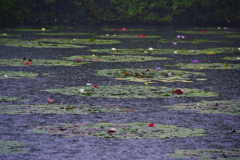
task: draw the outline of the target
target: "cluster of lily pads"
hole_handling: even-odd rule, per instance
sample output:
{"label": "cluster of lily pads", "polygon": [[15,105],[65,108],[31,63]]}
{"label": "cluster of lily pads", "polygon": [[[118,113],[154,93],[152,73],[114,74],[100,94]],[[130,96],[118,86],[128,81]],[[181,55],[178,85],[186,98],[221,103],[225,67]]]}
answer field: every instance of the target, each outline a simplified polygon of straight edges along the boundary
{"label": "cluster of lily pads", "polygon": [[28,149],[27,149],[23,147],[27,146],[27,144],[16,141],[6,140],[0,140],[0,155],[4,155],[17,154],[24,154],[29,152]]}
{"label": "cluster of lily pads", "polygon": [[117,112],[121,113],[126,112],[133,112],[134,110],[125,107],[109,104],[100,105],[96,106],[93,106],[85,104],[74,104],[76,105],[70,104],[66,105],[60,104],[51,104],[47,103],[49,104],[35,105],[0,105],[0,113],[5,114],[32,114],[36,113],[45,114],[87,114],[91,113],[108,112]]}
{"label": "cluster of lily pads", "polygon": [[208,113],[223,114],[240,115],[240,100],[235,99],[237,100],[233,100],[215,101],[202,101],[195,103],[185,103],[175,104],[171,106],[164,106],[167,107],[171,107],[173,111],[174,110],[183,110],[198,111],[202,113]]}
{"label": "cluster of lily pads", "polygon": [[0,79],[4,79],[11,78],[15,79],[24,78],[34,78],[40,75],[50,76],[48,75],[50,74],[44,73],[40,73],[42,74],[30,72],[14,71],[0,71]]}
{"label": "cluster of lily pads", "polygon": [[198,50],[179,49],[155,49],[151,48],[147,49],[118,49],[114,48],[110,49],[92,49],[89,51],[96,52],[103,52],[113,54],[176,54],[191,55],[208,54],[225,53],[231,53],[238,52],[238,49],[229,47],[223,47],[221,48],[214,48]]}
{"label": "cluster of lily pads", "polygon": [[163,36],[150,35],[140,34],[142,35],[137,35],[123,34],[106,34],[104,35],[100,35],[96,37],[103,38],[160,38]]}
{"label": "cluster of lily pads", "polygon": [[184,31],[185,30],[181,31],[175,31],[179,33],[190,34],[223,34],[236,33],[228,30],[223,31],[217,30],[213,31],[209,30],[190,30]]}
{"label": "cluster of lily pads", "polygon": [[177,149],[173,151],[175,152],[173,153],[168,155],[174,158],[189,159],[207,160],[215,159],[220,160],[226,160],[224,159],[231,160],[236,160],[240,158],[240,150],[238,149],[203,149],[191,150],[181,149]]}
{"label": "cluster of lily pads", "polygon": [[202,69],[240,69],[240,64],[236,64],[222,63],[194,63],[196,64],[192,63],[177,63],[179,64],[171,65],[165,65],[167,66],[171,66],[178,67],[182,69],[193,69],[197,70]]}
{"label": "cluster of lily pads", "polygon": [[0,66],[23,66],[38,65],[51,66],[55,65],[62,66],[80,66],[80,65],[88,63],[89,62],[83,62],[79,63],[70,61],[58,60],[41,59],[28,59],[25,58],[21,59],[0,59]]}
{"label": "cluster of lily pads", "polygon": [[18,99],[18,97],[12,97],[4,96],[0,96],[0,102],[7,102],[14,101]]}
{"label": "cluster of lily pads", "polygon": [[117,124],[105,122],[95,124],[93,123],[84,123],[66,124],[62,124],[50,126],[31,126],[29,131],[40,133],[45,133],[54,135],[58,135],[64,137],[80,136],[95,137],[99,137],[109,139],[123,139],[156,138],[164,139],[165,138],[186,137],[199,136],[203,136],[206,134],[206,130],[196,128],[196,129],[180,127],[173,125],[166,125],[142,123],[135,123]]}
{"label": "cluster of lily pads", "polygon": [[110,56],[106,55],[94,55],[94,53],[91,57],[91,55],[79,55],[68,57],[64,57],[64,59],[71,60],[81,61],[94,62],[127,62],[140,62],[154,60],[172,60],[172,58],[162,57],[143,56],[131,55],[127,55],[119,56],[114,55]]}
{"label": "cluster of lily pads", "polygon": [[[97,71],[97,75],[106,76],[110,76],[115,78],[116,79],[132,81],[139,82],[161,81],[164,82],[178,82],[176,81],[183,82],[192,82],[194,81],[190,81],[190,77],[203,76],[205,76],[205,73],[200,72],[196,72],[177,70],[169,70],[157,68],[155,69],[138,69],[127,68],[123,69],[105,69],[99,70]],[[199,78],[195,80],[205,80],[207,79]]]}
{"label": "cluster of lily pads", "polygon": [[87,87],[83,86],[68,87],[57,89],[51,89],[43,90],[54,93],[58,93],[68,95],[74,95],[92,97],[98,97],[117,98],[160,98],[177,97],[181,96],[182,97],[212,97],[219,96],[219,93],[214,92],[210,92],[197,89],[183,88],[184,92],[185,93],[181,92],[178,96],[178,92],[173,92],[177,89],[173,88],[169,88],[164,86],[149,86],[148,83],[144,83],[144,85],[118,85],[110,86],[112,85],[100,86],[94,86],[96,85],[89,87],[88,85]]}

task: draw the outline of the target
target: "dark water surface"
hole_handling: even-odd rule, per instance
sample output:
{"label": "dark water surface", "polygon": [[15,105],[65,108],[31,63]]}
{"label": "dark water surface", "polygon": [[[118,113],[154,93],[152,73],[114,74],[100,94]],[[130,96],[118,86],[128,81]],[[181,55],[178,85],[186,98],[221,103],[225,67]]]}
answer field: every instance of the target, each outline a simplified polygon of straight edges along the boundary
{"label": "dark water surface", "polygon": [[[240,99],[240,74],[239,70],[200,70],[206,73],[206,81],[195,81],[192,83],[184,83],[178,82],[170,83],[158,82],[149,85],[164,86],[172,88],[193,88],[220,93],[220,97],[198,98],[178,98],[118,99],[98,97],[96,98],[64,95],[41,91],[46,89],[79,86],[85,86],[86,83],[91,83],[99,85],[133,84],[142,85],[142,83],[119,80],[116,80],[110,77],[99,76],[95,75],[97,69],[125,68],[153,68],[160,67],[164,69],[167,65],[171,65],[179,63],[190,63],[197,58],[200,62],[213,63],[240,63],[235,61],[228,61],[220,59],[226,56],[235,56],[240,54],[239,53],[225,53],[210,55],[205,54],[199,55],[179,55],[173,54],[151,55],[158,57],[171,57],[175,60],[136,62],[103,62],[91,63],[80,66],[73,67],[59,66],[40,66],[18,67],[0,66],[0,70],[7,71],[18,71],[42,73],[50,73],[53,77],[44,76],[31,79],[0,79],[1,89],[0,95],[5,96],[18,97],[26,101],[2,102],[3,105],[14,104],[46,104],[46,98],[52,98],[56,103],[67,104],[89,104],[93,105],[106,104],[116,104],[135,109],[135,112],[119,113],[110,112],[102,113],[94,113],[83,115],[32,114],[20,115],[14,115],[0,114],[0,139],[18,141],[28,144],[27,148],[30,153],[22,154],[0,155],[0,159],[13,160],[30,160],[34,159],[49,160],[75,159],[88,160],[98,159],[103,160],[152,160],[165,159],[167,160],[176,159],[165,154],[173,153],[174,149],[223,149],[236,148],[240,149],[240,134],[232,133],[232,129],[240,130],[240,115],[214,114],[203,114],[193,111],[177,111],[170,110],[164,106],[178,103],[197,102],[200,100],[221,100]],[[155,139],[104,139],[97,137],[87,137],[79,136],[62,138],[58,136],[28,132],[30,126],[36,126],[55,125],[61,123],[69,123],[88,122],[97,123],[102,122],[121,123],[143,122],[167,125],[176,125],[180,127],[195,128],[200,128],[208,130],[206,136],[179,138]],[[151,48],[168,49],[173,47],[171,43],[159,43],[150,39],[146,39],[143,41],[133,41],[133,39],[119,39],[122,43],[117,44],[95,45],[85,45],[87,48],[51,49],[11,47],[0,46],[0,59],[9,59],[16,58],[21,59],[25,57],[33,59],[61,59],[65,57],[76,55],[93,55],[88,49],[109,48]],[[75,31],[100,34],[133,34],[160,35],[166,38],[175,38],[178,34],[183,35],[188,39],[196,39],[229,40],[233,43],[201,43],[203,44],[178,43],[177,48],[198,49],[225,47],[232,47],[236,48],[240,47],[239,39],[227,38],[220,34],[198,35],[182,34],[173,32],[181,28],[167,27],[163,27],[127,26],[128,29],[137,28],[156,29],[156,31],[135,31],[121,32],[102,30],[101,28],[107,27],[112,28],[121,28],[126,26],[111,27],[112,26],[96,26],[80,28],[71,31]],[[20,33],[24,35],[20,39],[33,39],[51,37],[36,35],[31,32],[24,32],[10,31],[13,33]],[[70,38],[89,38],[94,37],[88,35],[68,36]],[[239,34],[239,29],[229,29],[235,31]],[[64,37],[62,36],[51,36],[54,37]]]}

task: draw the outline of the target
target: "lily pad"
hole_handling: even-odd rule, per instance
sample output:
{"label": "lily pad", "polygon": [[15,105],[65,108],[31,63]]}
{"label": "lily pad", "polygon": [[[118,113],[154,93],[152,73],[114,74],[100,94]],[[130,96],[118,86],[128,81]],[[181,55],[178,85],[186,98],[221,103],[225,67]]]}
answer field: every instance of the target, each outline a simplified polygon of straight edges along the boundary
{"label": "lily pad", "polygon": [[0,45],[6,46],[19,47],[25,47],[42,48],[82,48],[87,46],[82,46],[75,44],[68,44],[71,42],[63,43],[43,42],[40,40],[28,40],[12,39],[0,39]]}
{"label": "lily pad", "polygon": [[199,63],[195,64],[189,63],[179,63],[175,65],[165,65],[168,66],[176,66],[182,69],[198,69],[196,70],[201,69],[240,69],[240,64],[236,64],[220,63]]}
{"label": "lily pad", "polygon": [[116,29],[118,28],[114,29],[116,28],[102,28],[103,30],[112,31],[156,31],[156,29],[134,29],[122,28]]}
{"label": "lily pad", "polygon": [[52,31],[52,29],[41,28],[37,29],[23,28],[16,28],[12,29],[6,29],[8,30],[21,31],[28,31],[32,32],[32,31],[36,32],[36,31],[40,32],[40,31],[44,32],[48,31]]}
{"label": "lily pad", "polygon": [[167,43],[177,42],[178,43],[191,43],[195,44],[206,43],[214,42],[215,43],[230,43],[230,41],[224,40],[225,41],[221,40],[217,40],[201,39],[185,40],[180,39],[176,38],[171,39],[173,40],[167,39],[159,39],[158,42]]}
{"label": "lily pad", "polygon": [[240,34],[235,34],[237,35],[227,35],[224,37],[233,38],[240,38]]}
{"label": "lily pad", "polygon": [[30,72],[13,71],[0,71],[0,79],[6,79],[11,78],[15,79],[24,78],[34,78],[40,75],[50,76],[48,75],[50,74],[44,73],[40,73],[42,74]]}
{"label": "lily pad", "polygon": [[[155,124],[154,127],[149,127],[147,123],[138,123],[116,124],[104,122],[95,124],[91,123],[86,123],[66,124],[62,124],[51,126],[43,126],[31,127],[31,131],[39,133],[44,133],[66,137],[79,136],[95,137],[99,137],[109,139],[123,139],[156,138],[164,139],[164,138],[187,137],[199,136],[203,136],[206,134],[206,130],[202,129],[196,129],[190,128],[178,127],[174,125],[165,125]],[[113,132],[108,132],[112,129]]]}
{"label": "lily pad", "polygon": [[98,61],[101,62],[141,62],[153,60],[173,60],[172,58],[162,57],[143,56],[131,55],[125,55],[121,56],[121,55],[116,56],[114,55],[110,56],[100,55],[91,55],[93,56],[85,55],[75,55],[77,56],[65,57],[64,58],[64,59],[71,60],[83,61],[98,62]]}
{"label": "lily pad", "polygon": [[208,54],[224,53],[228,53],[239,52],[237,48],[225,47],[221,47],[223,48],[214,48],[198,50],[179,49],[114,49],[93,49],[89,51],[96,52],[103,52],[111,54],[148,54],[173,54],[190,55]]}
{"label": "lily pad", "polygon": [[17,36],[15,37],[23,36],[21,35],[16,35],[12,34],[2,33],[1,35],[0,33],[0,37],[12,37]]}
{"label": "lily pad", "polygon": [[70,61],[58,60],[39,59],[34,59],[30,62],[26,61],[28,60],[14,59],[0,59],[0,66],[30,66],[35,65],[33,66],[37,65],[52,66],[58,65],[59,66],[79,66],[87,63],[89,62],[83,62],[79,63]]}
{"label": "lily pad", "polygon": [[240,56],[230,56],[232,57],[226,57],[220,59],[229,60],[240,61]]}
{"label": "lily pad", "polygon": [[85,104],[80,104],[72,105],[74,104],[69,105],[57,104],[46,104],[44,105],[0,105],[0,113],[5,114],[32,114],[36,113],[43,114],[85,114],[103,112],[121,112],[119,113],[126,112],[133,112],[133,110],[128,108],[110,104],[106,104],[97,106],[93,106]]}
{"label": "lily pad", "polygon": [[0,140],[0,154],[3,155],[19,154],[24,154],[28,153],[28,150],[25,148],[23,147],[27,145],[27,144],[16,141],[4,140]]}
{"label": "lily pad", "polygon": [[0,96],[0,102],[7,102],[14,101],[18,99],[18,97],[12,97],[4,96]]}
{"label": "lily pad", "polygon": [[202,31],[196,30],[189,30],[185,31],[174,31],[176,32],[186,34],[223,34],[236,33],[231,31],[225,30],[227,31],[220,31],[216,30],[218,31],[204,30],[200,30]]}
{"label": "lily pad", "polygon": [[117,40],[113,40],[97,39],[93,38],[87,39],[76,39],[78,38],[71,39],[55,38],[44,38],[42,39],[37,39],[37,41],[43,42],[47,42],[62,43],[67,44],[65,43],[76,44],[108,44],[121,43],[121,42]]}
{"label": "lily pad", "polygon": [[105,35],[101,35],[96,37],[105,38],[159,38],[163,36],[149,35],[137,35],[123,34],[117,34],[109,35],[111,34],[107,34]]}
{"label": "lily pad", "polygon": [[109,76],[113,77],[117,79],[124,80],[139,82],[159,81],[168,82],[192,82],[194,81],[189,81],[191,76],[204,76],[207,74],[200,72],[195,72],[176,70],[166,70],[146,69],[136,69],[126,68],[124,69],[105,69],[99,70],[97,71],[97,75],[104,76]]}
{"label": "lily pad", "polygon": [[171,106],[165,106],[174,108],[171,110],[183,110],[198,111],[202,113],[213,114],[211,113],[220,114],[227,114],[236,115],[240,115],[240,100],[223,100],[221,101],[202,101],[195,103],[185,103],[175,104]]}
{"label": "lily pad", "polygon": [[[57,89],[51,89],[43,90],[54,93],[58,93],[68,95],[86,96],[89,97],[98,97],[119,98],[151,98],[149,97],[156,98],[157,98],[179,97],[172,93],[175,89],[162,86],[153,86],[145,85],[141,86],[135,85],[108,85],[104,86],[90,87],[83,86],[69,87]],[[181,88],[185,91],[184,94],[181,94],[181,97],[214,97],[219,95],[218,93],[214,92],[203,91],[198,89]],[[83,89],[86,91],[82,92],[79,91]]]}
{"label": "lily pad", "polygon": [[59,32],[51,33],[47,32],[49,33],[36,33],[36,35],[47,35],[51,36],[49,35],[54,36],[61,36],[59,35],[63,36],[78,35],[95,35],[92,33],[86,33],[72,32]]}
{"label": "lily pad", "polygon": [[191,150],[181,149],[177,149],[173,151],[175,152],[173,153],[168,155],[175,158],[186,158],[202,160],[226,160],[224,159],[231,160],[236,160],[240,158],[240,150],[238,149],[203,149]]}

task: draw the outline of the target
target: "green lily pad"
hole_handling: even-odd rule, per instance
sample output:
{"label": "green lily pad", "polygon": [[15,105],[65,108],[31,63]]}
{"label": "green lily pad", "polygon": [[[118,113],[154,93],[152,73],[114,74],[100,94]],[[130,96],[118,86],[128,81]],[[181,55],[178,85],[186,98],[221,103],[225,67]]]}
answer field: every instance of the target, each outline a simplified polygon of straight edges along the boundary
{"label": "green lily pad", "polygon": [[19,154],[24,154],[28,153],[28,150],[25,148],[23,147],[27,145],[27,144],[16,141],[4,140],[0,140],[0,154],[3,155]]}
{"label": "green lily pad", "polygon": [[110,76],[115,78],[116,79],[131,81],[140,82],[158,81],[167,82],[192,82],[194,81],[189,81],[191,76],[204,76],[207,74],[200,72],[194,72],[178,70],[165,70],[145,69],[136,69],[126,68],[124,69],[105,69],[99,70],[97,71],[97,75],[104,76]]}
{"label": "green lily pad", "polygon": [[70,42],[64,43],[42,42],[41,39],[37,40],[28,40],[12,39],[0,39],[0,45],[6,46],[19,47],[25,47],[42,48],[82,48],[87,46],[82,46],[75,44],[70,44]]}
{"label": "green lily pad", "polygon": [[240,61],[240,56],[230,56],[232,57],[226,57],[220,59],[229,60]]}
{"label": "green lily pad", "polygon": [[63,36],[78,35],[95,35],[92,33],[86,33],[72,32],[57,32],[53,33],[36,33],[36,35],[45,35],[58,36],[63,35]]}
{"label": "green lily pad", "polygon": [[199,50],[178,49],[152,49],[154,50],[148,49],[118,49],[114,48],[110,49],[93,49],[89,51],[96,52],[103,52],[111,54],[148,54],[173,54],[190,55],[208,54],[224,53],[228,53],[239,52],[237,48],[223,47],[221,48],[214,48]]}
{"label": "green lily pad", "polygon": [[216,40],[202,39],[185,40],[184,40],[176,38],[171,39],[173,40],[167,39],[159,39],[158,42],[167,43],[177,42],[178,43],[191,43],[195,44],[206,43],[214,42],[215,43],[230,43],[230,41],[224,40],[225,41],[220,40]]}
{"label": "green lily pad", "polygon": [[171,154],[167,154],[170,156],[176,158],[198,159],[199,160],[226,160],[224,159],[231,160],[235,160],[240,159],[240,150],[238,149],[203,149],[191,150],[181,149],[177,149],[173,151],[175,152]]}
{"label": "green lily pad", "polygon": [[58,60],[39,59],[34,59],[30,62],[27,61],[29,60],[13,59],[0,59],[0,66],[28,66],[37,65],[52,66],[56,65],[61,66],[79,66],[87,63],[89,62],[83,62],[79,63],[70,61]]}
{"label": "green lily pad", "polygon": [[18,37],[23,35],[16,35],[12,34],[2,33],[1,35],[0,33],[0,37],[9,37],[18,36]]}
{"label": "green lily pad", "polygon": [[236,33],[231,31],[225,30],[227,31],[216,31],[204,30],[206,31],[200,30],[202,31],[194,30],[189,30],[185,31],[174,31],[176,32],[186,34],[223,34]]}
{"label": "green lily pad", "polygon": [[83,61],[98,62],[96,61],[103,62],[141,62],[153,60],[173,60],[172,58],[162,57],[143,56],[130,55],[126,55],[120,56],[121,55],[116,56],[114,55],[110,56],[100,55],[91,55],[93,56],[85,55],[75,55],[77,56],[65,57],[64,58],[64,59],[71,60]]}
{"label": "green lily pad", "polygon": [[156,31],[156,29],[128,29],[124,28],[127,30],[122,30],[124,29],[120,28],[117,30],[114,28],[102,28],[103,30],[112,31]]}
{"label": "green lily pad", "polygon": [[50,74],[44,73],[40,73],[42,74],[30,72],[13,71],[0,71],[0,79],[6,79],[11,78],[15,79],[24,78],[34,78],[40,75],[50,76],[48,75]]}
{"label": "green lily pad", "polygon": [[93,38],[87,39],[75,39],[77,38],[71,39],[55,38],[44,38],[42,39],[37,39],[37,41],[43,42],[47,42],[62,43],[67,44],[65,43],[76,44],[108,44],[121,43],[121,42],[117,40],[113,40],[97,39]]}
{"label": "green lily pad", "polygon": [[121,112],[119,113],[128,112],[133,112],[133,110],[128,108],[115,105],[107,104],[102,105],[98,106],[93,106],[85,104],[68,105],[58,104],[46,104],[44,105],[0,105],[0,113],[5,114],[30,114],[34,113],[45,114],[85,114],[103,112]]}
{"label": "green lily pad", "polygon": [[[39,133],[44,133],[66,137],[79,136],[95,137],[99,137],[109,139],[123,139],[156,138],[164,139],[165,138],[186,137],[199,136],[203,136],[206,134],[206,130],[202,129],[196,129],[190,128],[178,127],[174,125],[164,125],[156,124],[155,123],[153,127],[149,127],[147,123],[138,123],[116,124],[110,123],[104,122],[106,123],[100,123],[95,124],[91,123],[86,123],[66,124],[62,124],[51,126],[43,126],[31,127],[31,131]],[[110,131],[111,130],[114,132],[110,133]],[[113,130],[114,127],[115,133]]]}
{"label": "green lily pad", "polygon": [[[86,96],[89,97],[99,97],[118,98],[151,98],[149,97],[156,98],[157,98],[180,97],[175,94],[171,93],[176,89],[169,88],[162,86],[153,86],[145,85],[141,86],[135,85],[108,85],[106,86],[89,87],[83,86],[69,87],[57,89],[51,89],[43,90],[54,93],[58,93],[68,95]],[[219,95],[218,93],[214,92],[203,91],[198,89],[181,88],[185,91],[184,93],[179,96],[182,97],[214,97]],[[81,91],[82,89],[86,90],[82,92]]]}
{"label": "green lily pad", "polygon": [[159,38],[163,36],[148,35],[136,35],[122,34],[117,34],[109,35],[111,34],[107,34],[105,35],[101,35],[96,37],[105,38]]}
{"label": "green lily pad", "polygon": [[32,32],[32,31],[36,32],[36,31],[40,32],[40,31],[44,32],[48,31],[52,31],[52,29],[41,28],[37,29],[23,28],[17,28],[13,29],[6,29],[8,30],[21,31],[28,31]]}
{"label": "green lily pad", "polygon": [[18,99],[18,97],[12,97],[4,96],[0,96],[0,102],[7,102],[14,101]]}
{"label": "green lily pad", "polygon": [[175,104],[171,106],[167,106],[165,107],[170,107],[174,108],[171,110],[183,110],[198,111],[202,113],[213,114],[211,113],[220,114],[227,114],[236,115],[240,115],[240,100],[224,100],[222,101],[202,101],[195,103],[185,103]]}
{"label": "green lily pad", "polygon": [[194,63],[196,64],[190,63],[179,63],[175,65],[165,65],[168,66],[176,66],[182,69],[198,69],[196,70],[203,69],[240,69],[240,64],[236,64],[220,63]]}
{"label": "green lily pad", "polygon": [[224,37],[233,38],[240,38],[240,34],[235,34],[237,35],[227,35]]}

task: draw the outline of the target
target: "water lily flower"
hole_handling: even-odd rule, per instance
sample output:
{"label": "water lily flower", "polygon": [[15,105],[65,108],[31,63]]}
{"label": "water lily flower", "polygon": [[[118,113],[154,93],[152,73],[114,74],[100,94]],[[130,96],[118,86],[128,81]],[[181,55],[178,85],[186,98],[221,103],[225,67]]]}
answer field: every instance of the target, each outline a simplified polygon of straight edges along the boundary
{"label": "water lily flower", "polygon": [[122,30],[127,31],[125,30],[129,30],[126,28],[122,28]]}
{"label": "water lily flower", "polygon": [[117,34],[112,35],[115,37],[116,35]]}
{"label": "water lily flower", "polygon": [[94,53],[92,56],[95,57]]}
{"label": "water lily flower", "polygon": [[207,33],[207,31],[203,31],[203,33]]}
{"label": "water lily flower", "polygon": [[30,45],[32,43],[27,43],[27,45]]}
{"label": "water lily flower", "polygon": [[115,29],[113,30],[118,31],[120,29]]}
{"label": "water lily flower", "polygon": [[47,97],[47,101],[50,103],[54,103],[54,101],[48,98]]}
{"label": "water lily flower", "polygon": [[195,53],[195,50],[191,50],[191,53]]}
{"label": "water lily flower", "polygon": [[138,35],[138,37],[141,37],[141,35]]}
{"label": "water lily flower", "polygon": [[176,90],[171,93],[174,94],[183,94],[184,92],[184,90],[180,89],[176,89]]}
{"label": "water lily flower", "polygon": [[176,37],[180,39],[182,37],[179,35]]}
{"label": "water lily flower", "polygon": [[45,31],[45,28],[42,28],[43,31]]}
{"label": "water lily flower", "polygon": [[175,51],[174,50],[174,54],[177,54],[179,52]]}
{"label": "water lily flower", "polygon": [[161,68],[160,67],[156,67],[156,70],[161,70]]}
{"label": "water lily flower", "polygon": [[5,33],[3,33],[3,36],[7,36],[7,34]]}
{"label": "water lily flower", "polygon": [[54,19],[55,22],[59,20],[55,19]]}
{"label": "water lily flower", "polygon": [[76,58],[76,60],[82,60],[82,58]]}
{"label": "water lily flower", "polygon": [[94,88],[95,86],[95,88],[99,86],[95,85],[93,85]]}
{"label": "water lily flower", "polygon": [[227,29],[227,27],[224,27],[224,29]]}
{"label": "water lily flower", "polygon": [[112,48],[111,51],[116,51],[116,48]]}
{"label": "water lily flower", "polygon": [[191,61],[194,63],[198,63],[200,61],[196,60]]}
{"label": "water lily flower", "polygon": [[171,44],[176,45],[177,45],[177,42],[174,42]]}
{"label": "water lily flower", "polygon": [[143,37],[145,37],[145,35],[140,35]]}
{"label": "water lily flower", "polygon": [[148,53],[148,51],[144,51],[144,53]]}
{"label": "water lily flower", "polygon": [[116,132],[116,129],[114,128],[112,128],[106,132],[109,134],[113,134],[112,133]]}
{"label": "water lily flower", "polygon": [[240,48],[237,49],[240,51]]}
{"label": "water lily flower", "polygon": [[221,27],[218,27],[218,29],[221,29]]}
{"label": "water lily flower", "polygon": [[8,78],[8,75],[4,75],[5,78]]}
{"label": "water lily flower", "polygon": [[182,39],[186,38],[184,37],[186,36],[181,36]]}
{"label": "water lily flower", "polygon": [[153,48],[149,48],[148,50],[155,50]]}
{"label": "water lily flower", "polygon": [[149,125],[148,123],[148,127],[154,127],[154,123],[150,123]]}
{"label": "water lily flower", "polygon": [[144,85],[148,85],[147,81],[146,83],[145,81]]}
{"label": "water lily flower", "polygon": [[172,73],[167,73],[168,76],[172,76]]}
{"label": "water lily flower", "polygon": [[220,31],[215,31],[218,33],[220,33]]}
{"label": "water lily flower", "polygon": [[82,93],[84,93],[84,89],[82,89],[78,90]]}
{"label": "water lily flower", "polygon": [[109,35],[110,34],[106,34],[107,38]]}
{"label": "water lily flower", "polygon": [[26,65],[30,65],[30,63],[28,62],[23,63]]}
{"label": "water lily flower", "polygon": [[87,86],[91,86],[93,84],[90,83],[86,83]]}
{"label": "water lily flower", "polygon": [[240,57],[235,58],[238,60],[240,59]]}

